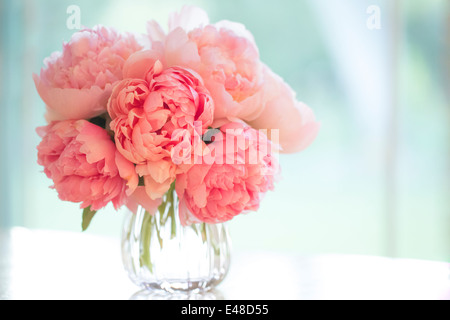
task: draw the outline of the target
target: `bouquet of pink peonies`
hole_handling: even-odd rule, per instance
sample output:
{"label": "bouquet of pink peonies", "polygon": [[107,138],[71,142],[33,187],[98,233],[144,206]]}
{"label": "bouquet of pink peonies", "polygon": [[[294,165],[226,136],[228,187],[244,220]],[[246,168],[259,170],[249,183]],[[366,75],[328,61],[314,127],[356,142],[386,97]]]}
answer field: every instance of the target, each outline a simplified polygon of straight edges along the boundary
{"label": "bouquet of pink peonies", "polygon": [[[45,60],[45,67],[34,79],[38,93],[46,105],[46,119],[49,125],[36,129],[42,140],[38,147],[38,163],[44,167],[45,174],[52,179],[60,200],[81,203],[84,231],[96,212],[111,203],[115,209],[125,206],[134,212],[140,205],[151,214],[177,200],[179,218],[184,226],[199,223],[215,224],[228,221],[240,214],[258,210],[263,195],[273,188],[279,169],[276,153],[295,153],[306,148],[316,138],[319,128],[311,108],[297,101],[292,89],[260,60],[258,50],[252,35],[243,25],[227,21],[211,24],[206,13],[196,7],[185,7],[170,17],[167,33],[156,21],[147,22],[147,35],[122,34],[108,27],[98,26],[75,33],[69,42],[63,44],[62,52],[55,53]],[[174,192],[178,197],[167,197]]]}

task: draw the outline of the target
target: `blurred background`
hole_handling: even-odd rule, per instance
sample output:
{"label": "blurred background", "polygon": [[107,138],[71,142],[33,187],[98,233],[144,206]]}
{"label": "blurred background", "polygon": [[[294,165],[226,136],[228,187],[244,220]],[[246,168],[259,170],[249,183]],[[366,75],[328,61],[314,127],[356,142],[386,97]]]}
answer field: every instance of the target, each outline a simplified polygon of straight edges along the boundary
{"label": "blurred background", "polygon": [[[284,251],[304,254],[335,253],[371,255],[450,261],[450,89],[449,84],[450,0],[396,0],[300,0],[259,1],[255,0],[204,1],[110,0],[85,1],[69,0],[0,0],[0,229],[15,226],[81,232],[81,211],[78,205],[60,201],[37,161],[36,146],[41,142],[34,129],[45,124],[44,113],[45,107],[34,87],[31,73],[38,73],[43,66],[43,59],[61,48],[76,30],[70,29],[68,7],[75,4],[80,10],[81,25],[89,27],[102,23],[122,31],[145,32],[146,21],[154,18],[166,26],[168,14],[186,4],[201,5],[209,14],[212,22],[226,19],[243,23],[254,34],[263,61],[284,78],[296,91],[299,99],[312,107],[322,126],[320,134],[314,144],[303,153],[280,157],[284,177],[262,203],[260,211],[236,218],[230,224],[235,250]],[[123,214],[109,207],[94,218],[88,233],[120,237]]]}

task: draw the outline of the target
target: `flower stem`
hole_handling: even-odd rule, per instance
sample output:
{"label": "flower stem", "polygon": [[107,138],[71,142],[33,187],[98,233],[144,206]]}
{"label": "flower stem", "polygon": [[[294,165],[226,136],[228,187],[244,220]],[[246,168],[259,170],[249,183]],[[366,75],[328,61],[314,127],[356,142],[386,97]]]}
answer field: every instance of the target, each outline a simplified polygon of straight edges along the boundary
{"label": "flower stem", "polygon": [[141,229],[141,240],[142,238],[141,246],[140,263],[141,267],[146,265],[152,273],[153,271],[153,266],[151,261],[150,252],[151,241],[152,225],[152,215],[146,211],[145,211]]}

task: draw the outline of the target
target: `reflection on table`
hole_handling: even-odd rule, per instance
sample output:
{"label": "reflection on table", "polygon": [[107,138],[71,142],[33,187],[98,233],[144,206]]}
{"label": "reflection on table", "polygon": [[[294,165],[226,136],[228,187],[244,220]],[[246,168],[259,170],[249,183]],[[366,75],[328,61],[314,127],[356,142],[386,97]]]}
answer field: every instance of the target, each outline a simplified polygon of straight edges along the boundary
{"label": "reflection on table", "polygon": [[20,228],[0,232],[0,299],[31,299],[72,300],[89,299],[99,300],[146,299],[220,299],[233,300],[328,299],[450,299],[450,265],[446,263],[364,256],[334,255],[302,256],[290,254],[265,252],[237,253],[233,255],[231,270],[225,281],[214,291],[199,295],[164,295],[154,292],[142,291],[130,281],[122,267],[119,239],[67,232],[31,230]]}

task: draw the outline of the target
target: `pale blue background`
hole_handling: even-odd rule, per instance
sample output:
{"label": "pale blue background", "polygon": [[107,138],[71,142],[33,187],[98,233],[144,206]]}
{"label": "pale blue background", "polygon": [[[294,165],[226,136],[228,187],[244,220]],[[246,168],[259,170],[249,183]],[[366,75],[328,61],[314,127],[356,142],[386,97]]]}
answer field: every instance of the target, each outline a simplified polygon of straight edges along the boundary
{"label": "pale blue background", "polygon": [[[126,31],[144,32],[146,20],[155,18],[165,24],[168,13],[188,3],[199,5],[208,11],[212,21],[227,19],[244,23],[255,36],[263,60],[295,88],[299,98],[313,108],[322,125],[321,133],[312,147],[303,153],[281,157],[284,176],[273,193],[268,194],[258,213],[236,218],[230,225],[236,249],[292,251],[302,253],[342,253],[396,256],[450,261],[450,115],[448,70],[449,56],[449,2],[444,0],[425,1],[305,0],[260,1],[255,0],[209,1],[124,1],[0,0],[0,227],[17,226],[46,229],[58,229],[80,232],[81,214],[78,205],[59,201],[55,192],[48,188],[51,184],[36,163],[36,145],[40,142],[34,128],[44,124],[44,105],[36,93],[31,75],[42,67],[42,60],[53,51],[61,49],[62,40],[68,40],[74,31],[66,27],[66,8],[73,3],[81,7],[81,24],[90,27],[96,24],[104,24]],[[88,232],[119,237],[123,214],[109,209],[96,216]],[[369,30],[366,25],[369,16],[366,11],[370,4],[381,8],[381,30]]]}

